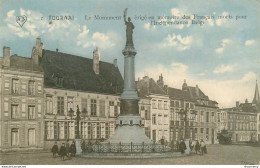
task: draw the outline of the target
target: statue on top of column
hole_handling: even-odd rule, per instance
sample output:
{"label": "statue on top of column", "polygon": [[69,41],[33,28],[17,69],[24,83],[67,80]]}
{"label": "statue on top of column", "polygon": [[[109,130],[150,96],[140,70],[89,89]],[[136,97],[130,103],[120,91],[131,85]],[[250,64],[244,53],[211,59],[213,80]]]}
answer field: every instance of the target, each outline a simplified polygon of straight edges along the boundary
{"label": "statue on top of column", "polygon": [[126,46],[134,46],[133,41],[132,35],[133,33],[134,26],[132,22],[131,23],[131,19],[132,18],[128,17],[128,21],[126,21],[127,7],[124,11],[124,19],[126,27]]}

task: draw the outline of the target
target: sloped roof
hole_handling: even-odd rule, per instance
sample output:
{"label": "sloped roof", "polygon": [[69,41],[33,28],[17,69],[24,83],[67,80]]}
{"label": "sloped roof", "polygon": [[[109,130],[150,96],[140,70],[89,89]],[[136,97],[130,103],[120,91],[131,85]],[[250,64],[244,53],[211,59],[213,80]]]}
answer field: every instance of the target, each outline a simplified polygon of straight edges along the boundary
{"label": "sloped roof", "polygon": [[23,57],[15,55],[12,55],[10,58],[10,68],[18,69],[22,70],[26,70],[33,71],[43,72],[43,70],[41,66],[42,65],[38,65],[33,62],[32,58]]}
{"label": "sloped roof", "polygon": [[167,95],[166,91],[162,88],[151,78],[146,77],[148,78],[144,79],[143,79],[136,82],[137,86],[137,89],[139,97],[145,97],[151,94]]}
{"label": "sloped roof", "polygon": [[[123,79],[118,68],[114,64],[100,61],[99,63],[100,73],[96,75],[93,69],[93,60],[88,58],[73,55],[54,51],[47,50],[43,50],[43,56],[41,62],[44,72],[44,83],[45,87],[57,88],[61,88],[73,90],[77,90],[94,92],[114,94],[120,94],[123,89]],[[58,84],[56,78],[62,78],[62,85]]]}
{"label": "sloped roof", "polygon": [[188,91],[186,91],[174,88],[168,87],[168,93],[171,99],[172,98],[186,100],[188,100],[192,101],[191,97]]}
{"label": "sloped roof", "polygon": [[[202,99],[209,100],[208,96],[207,96],[202,92],[200,88],[199,88],[189,86],[187,87],[191,97],[194,99]],[[198,88],[198,92],[197,91]]]}

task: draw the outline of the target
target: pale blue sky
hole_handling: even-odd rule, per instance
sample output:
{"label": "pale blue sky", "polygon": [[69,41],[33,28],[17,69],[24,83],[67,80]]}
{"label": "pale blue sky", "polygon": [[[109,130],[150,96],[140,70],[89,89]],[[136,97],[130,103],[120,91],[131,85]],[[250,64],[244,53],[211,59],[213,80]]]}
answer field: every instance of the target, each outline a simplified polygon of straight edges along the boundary
{"label": "pale blue sky", "polygon": [[[17,54],[21,56],[30,57],[32,48],[35,44],[35,37],[41,36],[45,49],[54,50],[59,47],[59,51],[92,58],[92,52],[95,46],[99,47],[102,61],[113,62],[113,58],[117,58],[121,74],[123,74],[123,57],[122,52],[125,42],[125,26],[123,20],[112,21],[96,20],[85,21],[84,16],[100,15],[105,16],[122,16],[124,8],[128,7],[128,14],[132,19],[135,26],[134,33],[134,41],[137,52],[136,59],[136,77],[143,77],[144,74],[157,79],[159,74],[163,73],[166,84],[173,87],[180,88],[185,78],[189,85],[198,85],[209,97],[218,101],[221,107],[234,106],[236,100],[244,101],[245,97],[251,101],[253,97],[256,75],[260,68],[259,59],[259,16],[260,2],[243,0],[213,1],[191,0],[180,1],[166,0],[162,1],[148,0],[121,1],[117,0],[103,1],[105,0],[92,1],[77,0],[73,1],[65,0],[47,0],[43,1],[35,0],[26,0],[16,1],[10,0],[1,2],[0,11],[0,37],[1,54],[3,45],[11,47],[12,54]],[[248,17],[246,19],[216,20],[207,21],[204,26],[194,25],[181,27],[176,25],[170,26],[151,26],[149,20],[142,21],[134,17],[139,16],[169,16],[173,14],[180,15],[190,15],[195,14],[202,15],[231,15],[235,17],[239,15]],[[55,21],[49,26],[49,15],[75,15],[76,21]],[[21,29],[15,21],[15,16],[26,15],[28,20]]]}

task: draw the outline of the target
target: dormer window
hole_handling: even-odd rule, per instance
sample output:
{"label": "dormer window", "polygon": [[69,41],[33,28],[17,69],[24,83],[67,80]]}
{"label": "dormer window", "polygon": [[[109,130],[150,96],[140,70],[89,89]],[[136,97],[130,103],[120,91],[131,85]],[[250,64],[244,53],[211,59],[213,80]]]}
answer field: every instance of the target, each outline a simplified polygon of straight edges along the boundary
{"label": "dormer window", "polygon": [[58,73],[54,74],[53,73],[52,77],[54,80],[56,84],[56,85],[62,87],[63,85],[64,79],[62,75]]}

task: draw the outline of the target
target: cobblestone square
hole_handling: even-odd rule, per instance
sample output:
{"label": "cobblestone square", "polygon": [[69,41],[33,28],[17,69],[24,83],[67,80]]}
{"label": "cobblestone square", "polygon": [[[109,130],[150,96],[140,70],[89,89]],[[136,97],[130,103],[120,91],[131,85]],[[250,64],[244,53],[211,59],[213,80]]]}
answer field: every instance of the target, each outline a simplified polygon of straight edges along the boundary
{"label": "cobblestone square", "polygon": [[1,153],[0,158],[1,164],[6,165],[186,165],[218,165],[222,164],[227,165],[236,165],[255,164],[260,165],[260,147],[256,147],[237,145],[209,145],[208,148],[208,154],[200,155],[192,154],[191,156],[171,158],[149,159],[91,159],[75,157],[69,160],[62,161],[60,158],[52,158],[52,154],[47,152],[29,153]]}

